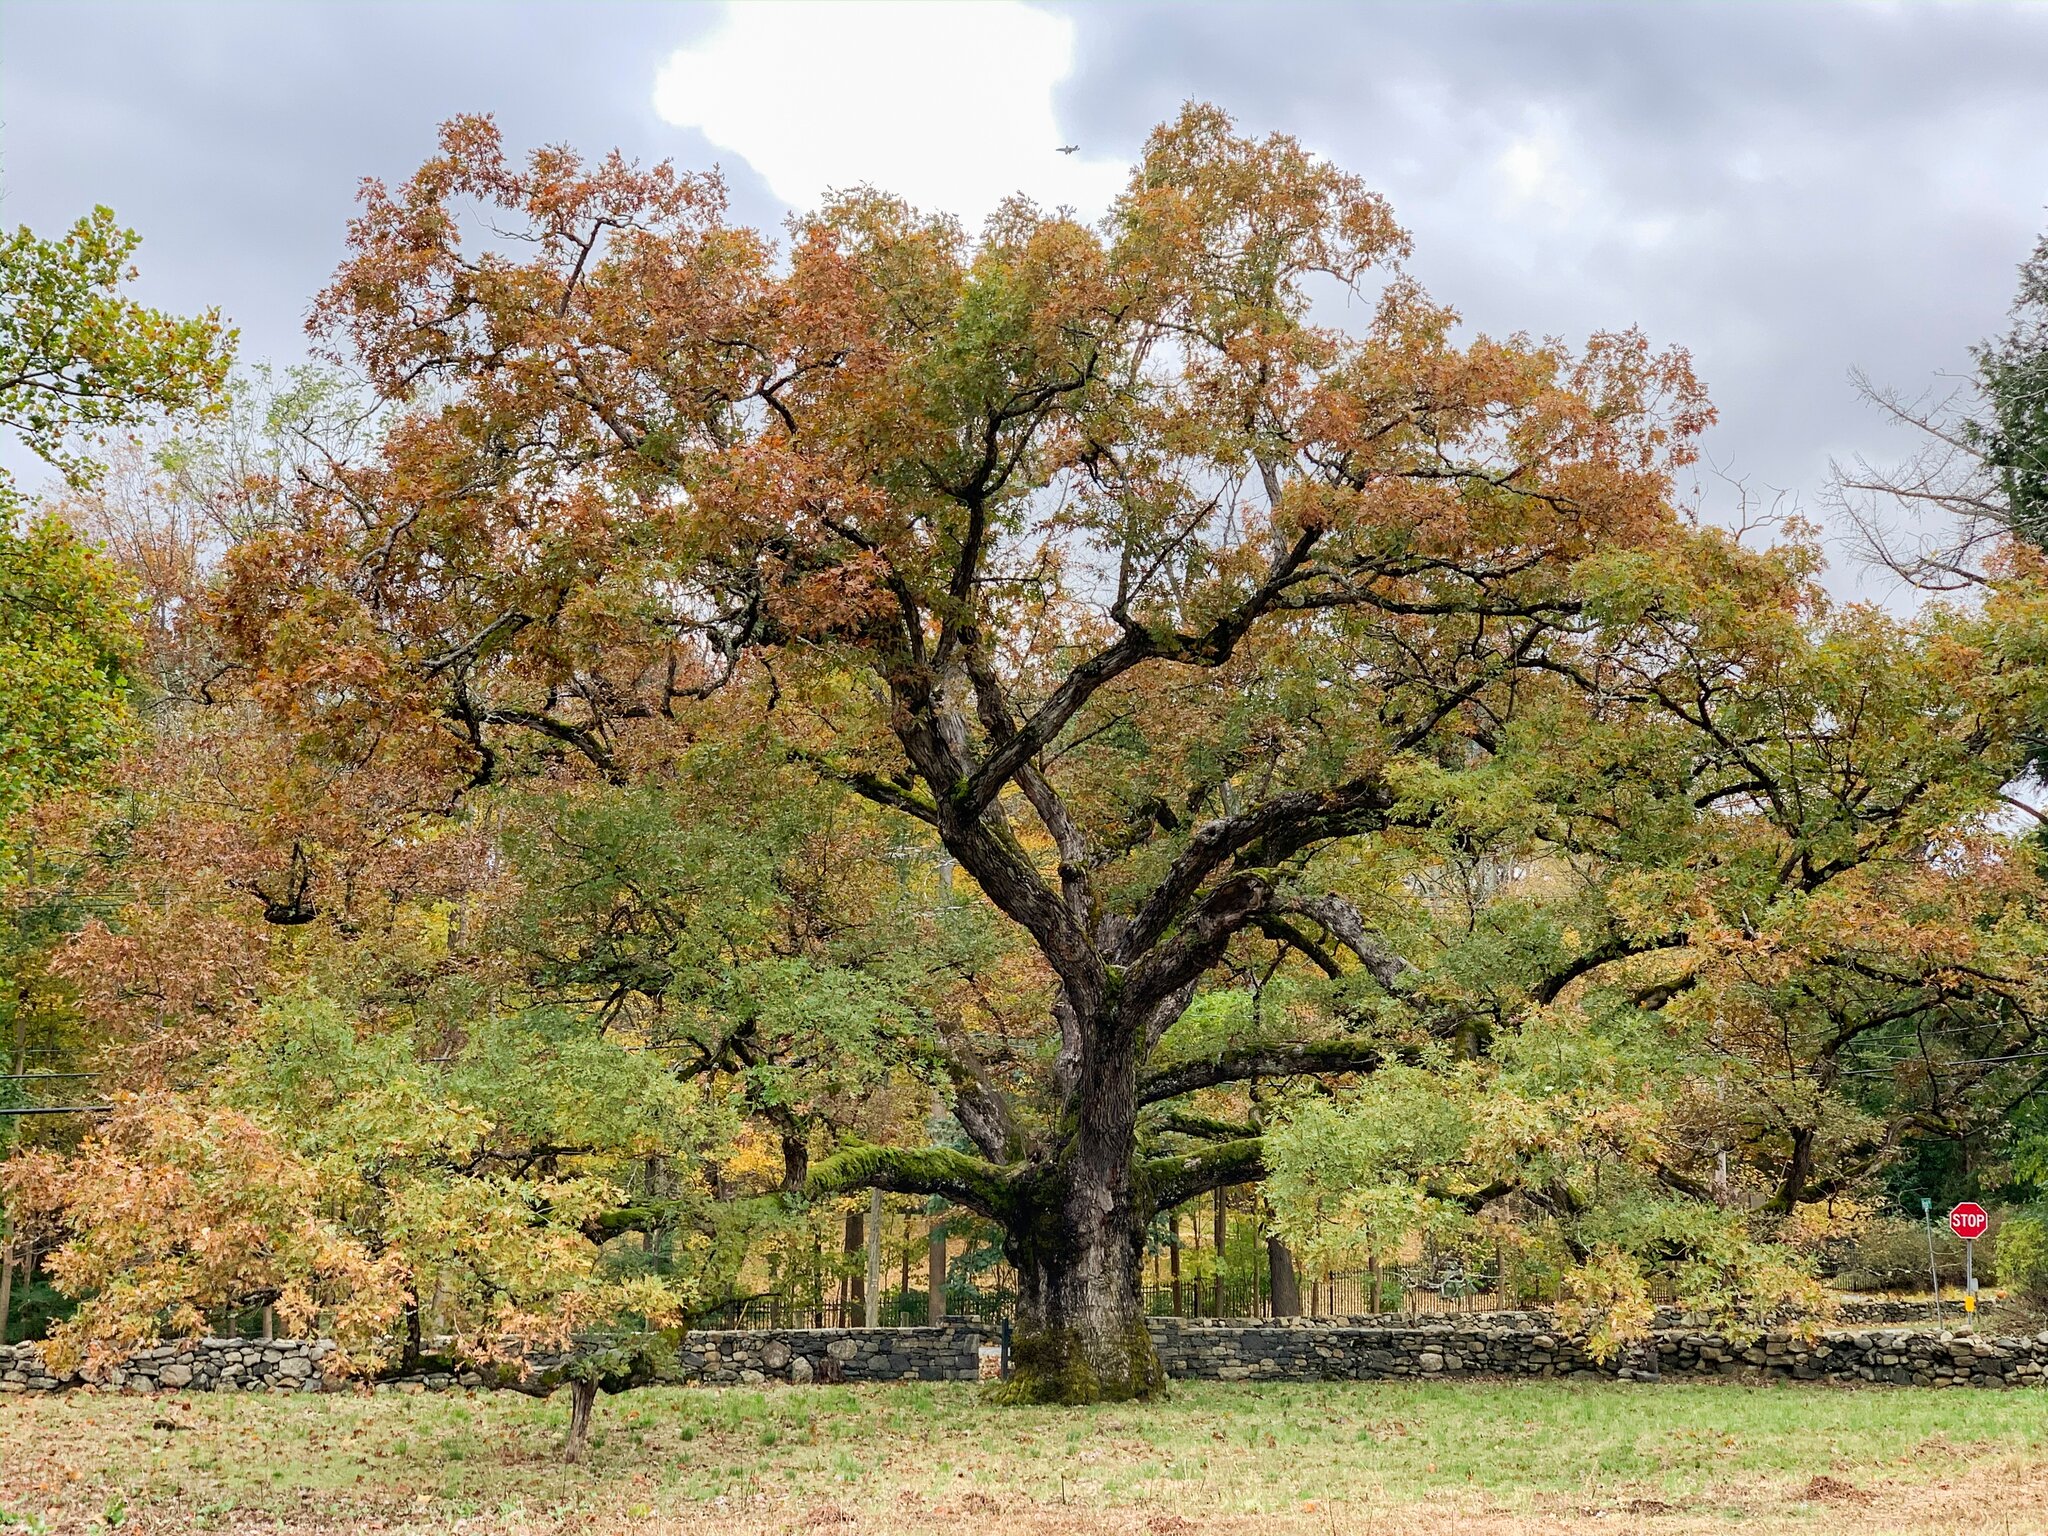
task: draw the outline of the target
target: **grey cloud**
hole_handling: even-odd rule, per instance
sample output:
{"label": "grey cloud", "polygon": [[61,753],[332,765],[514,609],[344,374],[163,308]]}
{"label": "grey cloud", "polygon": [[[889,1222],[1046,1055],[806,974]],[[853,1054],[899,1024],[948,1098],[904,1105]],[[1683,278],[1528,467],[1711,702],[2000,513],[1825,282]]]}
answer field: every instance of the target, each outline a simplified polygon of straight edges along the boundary
{"label": "grey cloud", "polygon": [[[1060,93],[1064,133],[1094,153],[1135,154],[1146,130],[1191,97],[1220,102],[1250,130],[1287,129],[1384,187],[1417,238],[1416,272],[1478,327],[1571,336],[1628,323],[1692,348],[1723,412],[1709,451],[1755,485],[1813,495],[1831,457],[1898,448],[1847,386],[1850,366],[1911,388],[1966,365],[1968,345],[1997,327],[2019,261],[2048,216],[2048,6],[1451,5],[1218,5],[1067,6],[1078,28],[1077,71]],[[558,141],[705,166],[720,158],[706,142],[653,116],[649,89],[664,57],[716,23],[709,8],[647,4],[117,5],[0,0],[0,217],[51,229],[103,200],[144,233],[145,292],[182,309],[219,302],[244,326],[250,353],[285,359],[301,348],[300,317],[336,260],[358,177],[402,175],[430,151],[435,124],[458,111],[493,110],[516,144]],[[1502,202],[1494,163],[1509,143],[1551,123],[1586,203],[1562,220]],[[727,164],[739,216],[773,225],[784,211],[743,164]],[[834,104],[816,103],[826,133]]]}
{"label": "grey cloud", "polygon": [[[1851,366],[1914,389],[1967,367],[1967,347],[1995,327],[2012,291],[2014,267],[2048,217],[2048,8],[2028,6],[1437,5],[1069,8],[1082,31],[1084,66],[1065,90],[1077,137],[1133,141],[1187,97],[1223,102],[1249,127],[1289,130],[1383,186],[1417,237],[1416,272],[1478,326],[1568,335],[1629,323],[1692,349],[1723,413],[1708,452],[1759,493],[1777,487],[1812,498],[1832,456],[1895,454],[1904,446],[1857,401],[1846,377]],[[1553,228],[1501,206],[1490,166],[1511,138],[1554,119],[1590,192],[1584,216]],[[1661,246],[1618,238],[1613,222],[1670,222],[1673,237]]]}
{"label": "grey cloud", "polygon": [[[0,22],[0,218],[51,231],[102,201],[144,235],[142,291],[153,301],[189,309],[219,303],[244,330],[247,354],[284,361],[302,353],[304,311],[337,262],[362,177],[401,178],[433,151],[437,124],[460,112],[493,112],[516,146],[567,141],[593,154],[616,146],[648,160],[671,156],[701,167],[719,158],[704,140],[659,121],[649,104],[652,75],[662,58],[711,26],[715,12],[676,5],[386,4],[58,4],[5,0]],[[743,164],[729,167],[741,217],[776,219],[782,210]]]}

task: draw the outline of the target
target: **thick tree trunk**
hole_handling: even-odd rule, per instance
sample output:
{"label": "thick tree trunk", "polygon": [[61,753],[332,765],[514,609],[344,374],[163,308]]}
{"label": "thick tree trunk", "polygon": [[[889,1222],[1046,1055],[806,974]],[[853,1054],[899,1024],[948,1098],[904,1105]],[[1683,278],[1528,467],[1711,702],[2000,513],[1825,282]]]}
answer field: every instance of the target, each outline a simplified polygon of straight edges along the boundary
{"label": "thick tree trunk", "polygon": [[943,1322],[946,1306],[946,1285],[948,1264],[947,1247],[947,1230],[943,1223],[935,1222],[931,1228],[928,1250],[928,1322],[935,1326]]}
{"label": "thick tree trunk", "polygon": [[1774,1214],[1790,1215],[1797,1207],[1813,1176],[1817,1135],[1813,1127],[1795,1127],[1791,1133],[1790,1154],[1779,1187],[1764,1209]]}
{"label": "thick tree trunk", "polygon": [[1293,1256],[1286,1244],[1277,1236],[1268,1236],[1267,1243],[1270,1273],[1272,1316],[1289,1317],[1299,1316],[1302,1310],[1299,1283]]}
{"label": "thick tree trunk", "polygon": [[1141,1283],[1145,1230],[1150,1213],[1134,1186],[1137,1099],[1135,1049],[1104,1051],[1098,1043],[1078,1068],[1075,1131],[1063,1157],[1040,1170],[1018,1204],[1029,1216],[1010,1227],[1006,1247],[1019,1279],[1018,1314],[1013,1342],[1011,1378],[999,1392],[1008,1401],[1078,1403],[1149,1398],[1163,1391],[1164,1375],[1143,1318]]}
{"label": "thick tree trunk", "polygon": [[1148,1398],[1163,1390],[1164,1377],[1143,1318],[1140,1282],[1144,1222],[1106,1198],[1102,1183],[1074,1178],[1045,1202],[1043,1218],[1029,1234],[1013,1235],[1008,1246],[1018,1273],[1018,1312],[1013,1341],[1011,1377],[999,1394],[1007,1402],[1080,1403]]}
{"label": "thick tree trunk", "polygon": [[780,1135],[780,1145],[784,1163],[783,1190],[793,1193],[801,1192],[809,1173],[809,1148],[802,1129],[785,1129]]}

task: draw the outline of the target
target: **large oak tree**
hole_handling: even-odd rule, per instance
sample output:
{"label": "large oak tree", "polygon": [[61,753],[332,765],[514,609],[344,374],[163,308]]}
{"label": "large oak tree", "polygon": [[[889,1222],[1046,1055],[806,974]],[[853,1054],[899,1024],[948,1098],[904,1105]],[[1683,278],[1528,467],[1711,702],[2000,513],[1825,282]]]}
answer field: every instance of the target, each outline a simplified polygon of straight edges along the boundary
{"label": "large oak tree", "polygon": [[[1669,479],[1709,414],[1684,358],[1620,333],[1585,344],[1471,338],[1402,271],[1408,241],[1380,196],[1284,137],[1244,139],[1218,111],[1193,107],[1151,137],[1129,188],[1100,228],[1013,201],[978,234],[862,188],[793,223],[787,249],[726,220],[718,179],[547,150],[515,163],[486,119],[451,123],[439,154],[396,190],[372,183],[315,324],[395,405],[380,452],[308,474],[292,520],[235,550],[222,623],[259,696],[305,727],[308,750],[360,763],[399,758],[465,789],[538,767],[634,783],[712,738],[757,749],[764,797],[798,772],[885,807],[1010,925],[1043,982],[1039,1031],[994,1053],[967,1027],[939,1041],[952,1113],[975,1151],[860,1147],[818,1168],[813,1183],[943,1195],[1000,1223],[1021,1279],[1017,1395],[1072,1399],[1150,1394],[1162,1378],[1139,1317],[1138,1258],[1151,1214],[1262,1168],[1256,1134],[1168,1147],[1145,1130],[1182,1097],[1220,1084],[1372,1070],[1391,1051],[1470,1041],[1470,1020],[1424,1009],[1420,1036],[1394,1041],[1341,1010],[1194,1052],[1174,1027],[1234,946],[1282,944],[1363,987],[1400,988],[1405,965],[1344,895],[1345,862],[1435,820],[1447,785],[1488,763],[1530,698],[1576,698],[1596,641],[1578,571],[1590,556],[1670,540]],[[1557,987],[1634,949],[1622,931],[1591,932],[1556,961]]]}

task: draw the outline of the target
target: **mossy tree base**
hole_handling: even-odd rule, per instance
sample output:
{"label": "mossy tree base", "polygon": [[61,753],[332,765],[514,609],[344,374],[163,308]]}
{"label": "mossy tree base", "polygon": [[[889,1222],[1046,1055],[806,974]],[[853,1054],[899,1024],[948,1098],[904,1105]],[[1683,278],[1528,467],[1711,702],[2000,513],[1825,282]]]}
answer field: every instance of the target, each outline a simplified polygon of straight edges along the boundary
{"label": "mossy tree base", "polygon": [[1154,1399],[1165,1395],[1166,1377],[1143,1321],[1134,1321],[1105,1335],[1087,1336],[1072,1326],[1020,1330],[1013,1340],[1010,1378],[988,1389],[989,1400],[1006,1405],[1074,1405]]}

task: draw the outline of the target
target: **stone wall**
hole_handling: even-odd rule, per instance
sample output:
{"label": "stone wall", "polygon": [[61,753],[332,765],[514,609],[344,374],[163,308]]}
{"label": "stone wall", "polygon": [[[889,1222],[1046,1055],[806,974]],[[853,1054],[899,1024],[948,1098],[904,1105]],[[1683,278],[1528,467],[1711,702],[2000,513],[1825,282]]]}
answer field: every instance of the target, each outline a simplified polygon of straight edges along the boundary
{"label": "stone wall", "polygon": [[972,1321],[958,1320],[935,1326],[894,1329],[812,1329],[700,1331],[687,1334],[678,1358],[685,1378],[707,1384],[742,1384],[776,1380],[800,1384],[821,1380],[868,1381],[972,1381],[980,1378],[982,1346],[998,1341],[995,1329]]}
{"label": "stone wall", "polygon": [[1546,1377],[1717,1376],[1947,1385],[2016,1385],[2048,1382],[2048,1334],[2012,1337],[1901,1330],[1829,1330],[1810,1342],[1782,1332],[1742,1341],[1707,1332],[1668,1328],[1619,1358],[1599,1363],[1543,1314],[1477,1314],[1469,1317],[1419,1320],[1287,1320],[1247,1324],[1225,1320],[1153,1319],[1153,1336],[1168,1376],[1179,1379],[1268,1380],[1450,1379],[1467,1375]]}
{"label": "stone wall", "polygon": [[[335,1349],[329,1340],[282,1340],[270,1342],[209,1338],[146,1349],[109,1373],[99,1385],[108,1389],[144,1393],[168,1390],[309,1392],[328,1385],[321,1364]],[[49,1391],[81,1384],[75,1375],[59,1378],[46,1371],[37,1346],[31,1343],[0,1347],[0,1392]]]}
{"label": "stone wall", "polygon": [[[1499,1313],[1437,1318],[1296,1319],[1264,1321],[1154,1318],[1148,1323],[1169,1377],[1218,1381],[1453,1380],[1471,1376],[1562,1377],[1703,1377],[1976,1386],[2048,1384],[2048,1332],[2030,1336],[1990,1336],[1898,1328],[1836,1328],[1809,1342],[1781,1332],[1744,1340],[1686,1327],[1666,1327],[1621,1358],[1597,1363],[1545,1313]],[[781,1383],[978,1380],[996,1329],[965,1319],[936,1326],[904,1329],[702,1331],[686,1335],[678,1359],[684,1379],[707,1385]],[[209,1339],[146,1350],[98,1385],[138,1393],[173,1390],[308,1392],[345,1386],[322,1372],[330,1342]],[[0,1392],[52,1391],[80,1384],[45,1372],[34,1344],[0,1348]],[[443,1370],[381,1381],[386,1390],[441,1390],[484,1385],[476,1372]]]}
{"label": "stone wall", "polygon": [[[710,1385],[828,1381],[972,1381],[980,1378],[982,1347],[996,1344],[995,1331],[968,1320],[931,1327],[896,1329],[699,1331],[686,1334],[678,1358],[683,1380]],[[351,1385],[326,1376],[321,1364],[335,1349],[328,1340],[255,1341],[204,1339],[145,1350],[95,1384],[104,1389],[149,1393],[161,1390],[242,1391],[315,1391]],[[0,1392],[53,1391],[83,1385],[76,1373],[58,1378],[45,1368],[37,1345],[0,1346]],[[438,1369],[410,1374],[396,1373],[374,1383],[380,1389],[433,1391],[484,1386],[486,1378],[477,1371]],[[535,1366],[554,1364],[560,1357],[549,1357]]]}

